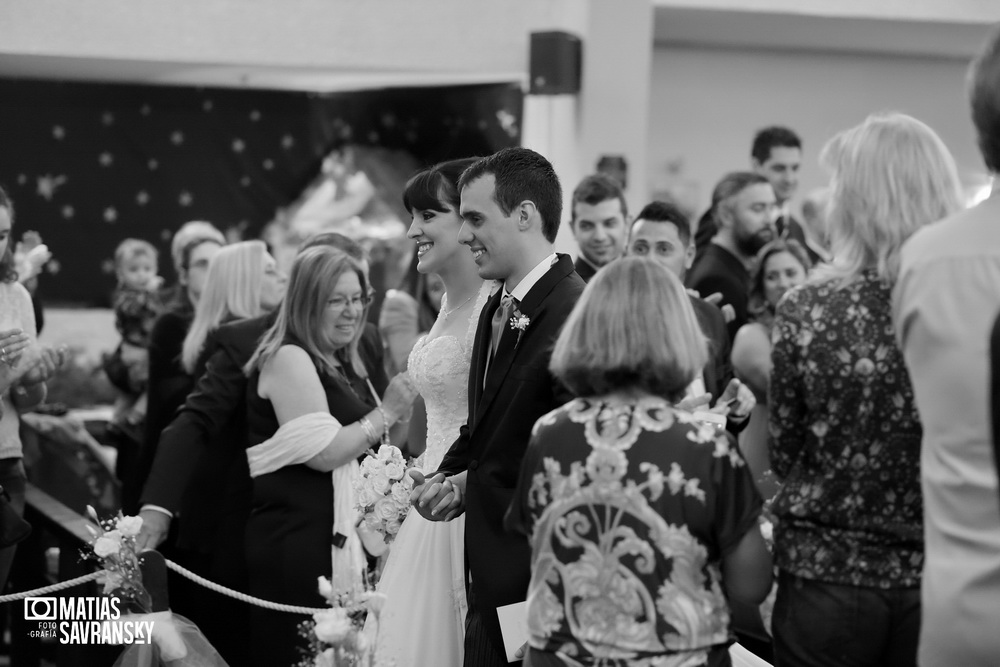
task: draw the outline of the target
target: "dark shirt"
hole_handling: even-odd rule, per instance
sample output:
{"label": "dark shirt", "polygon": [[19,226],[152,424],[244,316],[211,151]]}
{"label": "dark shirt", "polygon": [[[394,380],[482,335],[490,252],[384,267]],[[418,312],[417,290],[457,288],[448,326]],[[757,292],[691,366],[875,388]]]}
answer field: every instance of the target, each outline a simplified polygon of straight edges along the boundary
{"label": "dark shirt", "polygon": [[748,303],[751,280],[751,276],[739,258],[717,244],[712,243],[705,251],[700,260],[696,262],[687,276],[686,285],[699,292],[702,299],[716,293],[721,293],[722,301],[719,305],[732,305],[736,317],[726,324],[730,340],[734,340],[738,329],[748,321]]}
{"label": "dark shirt", "polygon": [[674,411],[665,400],[649,397],[632,402],[580,398],[546,415],[536,423],[505,524],[508,529],[527,535],[532,546],[532,577],[528,593],[529,645],[535,650],[570,654],[581,663],[621,667],[683,652],[688,660],[725,654],[729,641],[729,612],[719,564],[757,524],[762,502],[747,466],[730,434],[700,429],[688,412]]}
{"label": "dark shirt", "polygon": [[881,588],[910,588],[919,586],[923,561],[923,510],[919,466],[922,432],[909,375],[896,340],[892,321],[890,289],[870,270],[860,279],[838,290],[832,281],[809,284],[789,291],[779,304],[773,332],[772,370],[769,394],[772,468],[783,484],[772,506],[776,515],[775,552],[777,567],[803,578],[837,584]]}
{"label": "dark shirt", "polygon": [[112,301],[115,314],[115,320],[116,328],[124,341],[137,347],[145,348],[149,346],[151,334],[156,320],[165,309],[159,292],[137,289],[125,286],[119,286],[114,292]]}
{"label": "dark shirt", "polygon": [[598,269],[594,267],[591,263],[584,259],[582,254],[575,259],[574,267],[576,272],[584,282],[589,282],[597,272]]}

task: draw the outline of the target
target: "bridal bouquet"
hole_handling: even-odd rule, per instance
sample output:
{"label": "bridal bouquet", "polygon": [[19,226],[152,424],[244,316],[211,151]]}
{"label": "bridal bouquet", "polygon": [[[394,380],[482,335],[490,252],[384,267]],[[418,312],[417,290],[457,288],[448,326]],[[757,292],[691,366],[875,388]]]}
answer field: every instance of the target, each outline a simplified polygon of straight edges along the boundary
{"label": "bridal bouquet", "polygon": [[409,497],[413,487],[413,479],[406,474],[409,466],[399,448],[390,445],[380,447],[377,454],[370,451],[360,466],[360,477],[355,483],[356,507],[360,514],[365,527],[382,535],[384,541],[387,545],[392,542],[409,510],[410,506]]}
{"label": "bridal bouquet", "polygon": [[385,595],[370,590],[362,591],[348,595],[339,595],[334,592],[331,582],[324,577],[319,577],[319,592],[326,598],[331,608],[314,613],[312,620],[300,624],[300,634],[310,641],[307,656],[294,667],[339,667],[343,666],[374,667],[374,637],[364,632],[366,617],[371,614],[374,618],[374,625],[376,635],[378,617],[385,600]]}

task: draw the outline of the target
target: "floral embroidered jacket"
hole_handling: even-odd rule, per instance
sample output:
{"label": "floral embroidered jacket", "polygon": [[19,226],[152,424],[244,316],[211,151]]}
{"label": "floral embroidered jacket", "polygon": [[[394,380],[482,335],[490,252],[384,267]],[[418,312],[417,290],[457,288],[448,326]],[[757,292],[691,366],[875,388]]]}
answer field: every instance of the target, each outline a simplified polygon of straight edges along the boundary
{"label": "floral embroidered jacket", "polygon": [[908,373],[891,324],[891,290],[870,270],[858,280],[838,290],[832,281],[806,285],[789,292],[778,306],[772,337],[772,371],[769,395],[772,469],[784,483],[772,506],[778,520],[775,535],[776,566],[803,578],[839,584],[885,588],[918,587],[923,562],[922,511],[919,465],[922,430]]}
{"label": "floral embroidered jacket", "polygon": [[532,549],[532,573],[528,594],[529,643],[533,649],[558,655],[566,665],[661,665],[702,664],[701,659],[725,650],[729,639],[729,613],[722,586],[720,558],[736,547],[748,529],[756,529],[762,502],[743,459],[729,435],[697,424],[688,413],[676,411],[661,399],[649,397],[632,403],[577,399],[537,421],[507,518],[507,527],[529,535]]}

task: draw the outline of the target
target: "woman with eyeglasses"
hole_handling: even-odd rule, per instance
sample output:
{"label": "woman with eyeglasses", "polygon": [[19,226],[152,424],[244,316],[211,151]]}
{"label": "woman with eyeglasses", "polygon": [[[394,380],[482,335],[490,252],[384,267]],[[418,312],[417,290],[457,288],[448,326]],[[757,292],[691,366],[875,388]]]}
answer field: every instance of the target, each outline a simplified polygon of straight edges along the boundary
{"label": "woman with eyeglasses", "polygon": [[[366,360],[357,346],[367,319],[368,285],[360,264],[342,252],[331,247],[313,247],[299,253],[291,269],[288,290],[274,325],[268,330],[247,366],[248,458],[253,485],[253,509],[246,531],[250,593],[280,603],[312,607],[326,604],[317,589],[318,576],[330,577],[338,590],[349,590],[361,581],[366,561],[357,534],[352,484],[358,473],[357,457],[387,441],[399,444],[407,426],[403,420],[416,394],[406,374],[398,375],[386,386],[367,371],[373,360]],[[252,607],[250,631],[252,665],[291,665],[301,658],[298,648],[307,645],[296,629],[304,617]]]}

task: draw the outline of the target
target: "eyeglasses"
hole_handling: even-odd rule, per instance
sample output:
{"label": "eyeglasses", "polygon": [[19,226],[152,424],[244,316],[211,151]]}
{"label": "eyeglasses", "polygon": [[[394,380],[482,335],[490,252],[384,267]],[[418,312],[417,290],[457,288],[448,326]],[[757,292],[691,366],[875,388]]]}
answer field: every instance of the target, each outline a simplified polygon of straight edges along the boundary
{"label": "eyeglasses", "polygon": [[336,311],[342,311],[349,305],[358,309],[363,309],[368,306],[371,301],[371,297],[367,295],[357,295],[349,298],[341,296],[336,296],[328,300],[327,306]]}

